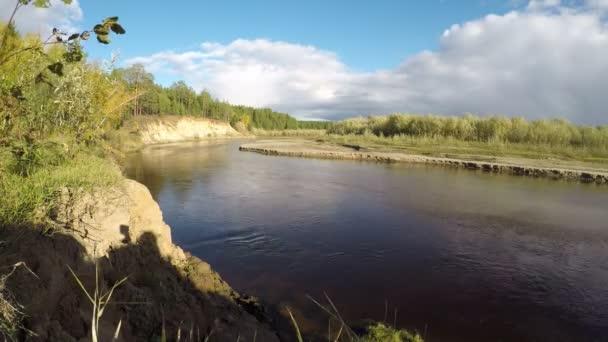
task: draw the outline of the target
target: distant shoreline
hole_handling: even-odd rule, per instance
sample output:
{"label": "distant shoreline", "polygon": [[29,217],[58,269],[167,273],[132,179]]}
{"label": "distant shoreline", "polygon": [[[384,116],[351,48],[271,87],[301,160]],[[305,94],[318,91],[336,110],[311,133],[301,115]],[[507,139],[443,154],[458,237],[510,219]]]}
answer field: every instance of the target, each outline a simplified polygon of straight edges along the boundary
{"label": "distant shoreline", "polygon": [[239,147],[240,151],[254,152],[267,155],[272,155],[324,159],[334,159],[387,162],[419,163],[455,167],[472,170],[478,170],[486,172],[509,174],[514,175],[569,180],[587,183],[608,184],[608,172],[602,172],[595,170],[565,168],[561,166],[552,167],[527,165],[512,163],[479,161],[455,158],[434,157],[416,154],[410,154],[397,152],[375,151],[362,151],[359,146],[339,145],[318,142],[310,140],[263,140],[244,144]]}

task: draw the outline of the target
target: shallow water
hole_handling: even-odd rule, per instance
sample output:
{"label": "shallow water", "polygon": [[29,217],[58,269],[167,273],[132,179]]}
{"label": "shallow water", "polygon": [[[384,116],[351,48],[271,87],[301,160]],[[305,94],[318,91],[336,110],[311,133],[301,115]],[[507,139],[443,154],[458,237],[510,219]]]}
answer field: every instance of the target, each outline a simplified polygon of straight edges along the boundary
{"label": "shallow water", "polygon": [[347,321],[355,324],[364,318],[384,320],[421,332],[430,341],[588,341],[608,339],[608,186],[490,174],[440,167],[278,157],[238,151],[239,141],[201,142],[153,146],[130,156],[126,163],[128,175],[146,185],[159,203],[176,243],[209,263],[237,290],[260,297],[265,302],[293,307],[302,329],[327,331],[327,316],[306,297],[306,293],[320,300],[326,291]]}

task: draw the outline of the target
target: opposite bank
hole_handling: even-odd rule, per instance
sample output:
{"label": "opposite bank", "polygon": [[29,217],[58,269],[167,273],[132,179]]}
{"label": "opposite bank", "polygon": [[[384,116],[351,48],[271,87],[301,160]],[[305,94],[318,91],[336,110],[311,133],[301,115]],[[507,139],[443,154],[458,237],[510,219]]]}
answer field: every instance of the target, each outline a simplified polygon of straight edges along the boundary
{"label": "opposite bank", "polygon": [[357,146],[341,146],[305,140],[268,140],[240,145],[240,151],[255,152],[268,155],[332,159],[340,159],[383,162],[398,162],[419,163],[448,166],[497,173],[503,173],[523,176],[544,177],[579,181],[583,182],[604,184],[608,184],[608,172],[583,169],[571,169],[560,167],[545,167],[494,162],[490,162],[461,159],[426,156],[422,155],[388,152],[364,151]]}

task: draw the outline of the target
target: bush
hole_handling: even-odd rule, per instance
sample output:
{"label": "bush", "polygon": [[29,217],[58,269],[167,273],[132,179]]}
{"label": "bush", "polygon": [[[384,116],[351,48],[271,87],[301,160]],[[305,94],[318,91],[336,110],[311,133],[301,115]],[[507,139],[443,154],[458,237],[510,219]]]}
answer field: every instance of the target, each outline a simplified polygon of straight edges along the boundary
{"label": "bush", "polygon": [[608,149],[608,126],[593,127],[587,126],[578,126],[561,119],[529,121],[523,118],[507,118],[496,116],[481,118],[468,114],[462,117],[447,117],[428,115],[393,114],[388,116],[371,116],[367,118],[346,119],[335,123],[328,128],[328,134],[345,135],[362,135],[371,133],[380,137],[410,136],[415,137],[442,138],[451,138],[467,141],[502,143],[539,144],[553,146],[597,148],[604,150]]}

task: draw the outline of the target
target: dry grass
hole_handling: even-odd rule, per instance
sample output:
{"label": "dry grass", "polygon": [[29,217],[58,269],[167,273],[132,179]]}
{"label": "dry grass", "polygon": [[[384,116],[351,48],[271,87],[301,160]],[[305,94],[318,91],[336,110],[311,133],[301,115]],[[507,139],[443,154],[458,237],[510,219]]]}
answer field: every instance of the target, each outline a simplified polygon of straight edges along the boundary
{"label": "dry grass", "polygon": [[9,272],[0,276],[0,334],[4,339],[6,341],[17,341],[17,335],[19,331],[24,330],[28,332],[21,324],[22,320],[25,316],[22,305],[17,302],[7,286],[8,279],[19,269],[26,269],[33,277],[38,278],[38,276],[28,268],[26,264],[22,262],[19,262],[11,266],[0,268],[1,269],[10,269]]}
{"label": "dry grass", "polygon": [[252,134],[259,137],[320,137],[326,135],[326,130],[322,129],[298,129],[276,130],[268,130],[253,128],[251,131]]}
{"label": "dry grass", "polygon": [[452,157],[465,156],[470,159],[476,159],[476,157],[506,157],[532,159],[559,160],[577,163],[589,164],[589,166],[604,167],[608,166],[608,150],[601,149],[570,146],[553,146],[545,144],[514,143],[467,141],[452,138],[434,137],[417,137],[402,135],[398,135],[391,137],[379,137],[372,134],[356,135],[350,134],[348,135],[329,135],[317,138],[320,140],[340,144],[356,145],[366,147],[388,149],[410,153],[443,157]]}

